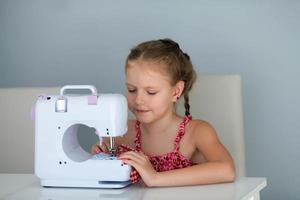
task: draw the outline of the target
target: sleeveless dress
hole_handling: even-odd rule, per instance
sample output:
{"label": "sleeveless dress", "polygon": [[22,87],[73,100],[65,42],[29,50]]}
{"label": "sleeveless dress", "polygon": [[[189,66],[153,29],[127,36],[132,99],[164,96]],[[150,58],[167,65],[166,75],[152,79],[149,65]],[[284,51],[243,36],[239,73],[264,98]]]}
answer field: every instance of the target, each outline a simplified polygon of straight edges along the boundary
{"label": "sleeveless dress", "polygon": [[[180,142],[185,133],[185,128],[186,126],[192,118],[190,115],[189,116],[185,116],[182,122],[180,123],[176,137],[173,144],[174,144],[173,150],[170,152],[160,155],[151,156],[147,155],[154,169],[158,172],[166,171],[188,167],[193,165],[194,163],[190,160],[183,156],[179,150],[180,148]],[[135,143],[135,149],[133,149],[127,145],[122,144],[118,148],[118,154],[120,154],[129,151],[134,151],[143,152],[141,146],[141,135],[140,122],[136,120],[135,128],[136,132]],[[138,176],[136,170],[133,174],[136,179]]]}

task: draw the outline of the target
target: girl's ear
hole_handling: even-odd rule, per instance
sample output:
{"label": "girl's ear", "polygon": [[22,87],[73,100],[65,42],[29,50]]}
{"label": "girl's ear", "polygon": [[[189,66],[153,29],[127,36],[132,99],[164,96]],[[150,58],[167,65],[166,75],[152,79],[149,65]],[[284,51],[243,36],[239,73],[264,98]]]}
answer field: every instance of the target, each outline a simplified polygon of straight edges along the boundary
{"label": "girl's ear", "polygon": [[185,85],[184,81],[180,80],[182,81],[178,81],[174,87],[173,95],[172,97],[172,101],[174,102],[178,101],[178,100],[180,97],[184,89],[184,83]]}

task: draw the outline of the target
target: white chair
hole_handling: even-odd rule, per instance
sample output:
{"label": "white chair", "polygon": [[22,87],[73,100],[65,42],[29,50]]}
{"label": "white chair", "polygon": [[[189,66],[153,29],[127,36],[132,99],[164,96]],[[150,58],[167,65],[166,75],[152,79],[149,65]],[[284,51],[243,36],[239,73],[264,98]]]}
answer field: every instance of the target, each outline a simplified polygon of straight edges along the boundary
{"label": "white chair", "polygon": [[[190,111],[194,119],[201,119],[209,122],[215,129],[221,141],[231,154],[234,160],[238,177],[246,176],[245,169],[245,155],[244,136],[243,123],[241,79],[239,75],[199,75],[190,95]],[[177,111],[183,116],[185,112],[182,99],[177,107]]]}
{"label": "white chair", "polygon": [[34,127],[34,123],[31,119],[30,115],[31,113],[31,109],[35,103],[39,94],[59,94],[59,88],[54,88],[48,87],[46,88],[0,88],[0,117],[1,115],[0,124],[1,130],[0,139],[0,173],[32,173],[34,168],[34,134],[35,136]]}

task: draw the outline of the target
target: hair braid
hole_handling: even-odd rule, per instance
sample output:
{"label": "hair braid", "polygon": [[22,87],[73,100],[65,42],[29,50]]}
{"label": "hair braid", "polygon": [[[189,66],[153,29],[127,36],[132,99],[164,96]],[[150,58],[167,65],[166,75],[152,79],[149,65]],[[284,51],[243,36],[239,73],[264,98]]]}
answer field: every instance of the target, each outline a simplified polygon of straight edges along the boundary
{"label": "hair braid", "polygon": [[190,109],[189,100],[189,96],[186,92],[186,94],[184,94],[184,103],[185,111],[185,115],[188,116],[190,115]]}

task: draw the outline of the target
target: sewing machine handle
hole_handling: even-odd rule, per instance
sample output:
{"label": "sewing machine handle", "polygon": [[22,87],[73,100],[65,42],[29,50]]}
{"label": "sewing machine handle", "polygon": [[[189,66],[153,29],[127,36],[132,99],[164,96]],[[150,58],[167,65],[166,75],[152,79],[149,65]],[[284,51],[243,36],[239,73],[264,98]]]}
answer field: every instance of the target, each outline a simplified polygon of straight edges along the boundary
{"label": "sewing machine handle", "polygon": [[63,96],[65,93],[65,91],[70,89],[74,90],[78,90],[87,89],[91,91],[92,93],[92,95],[97,95],[98,93],[96,88],[94,87],[96,86],[90,85],[66,85],[62,87],[60,91],[60,95]]}

